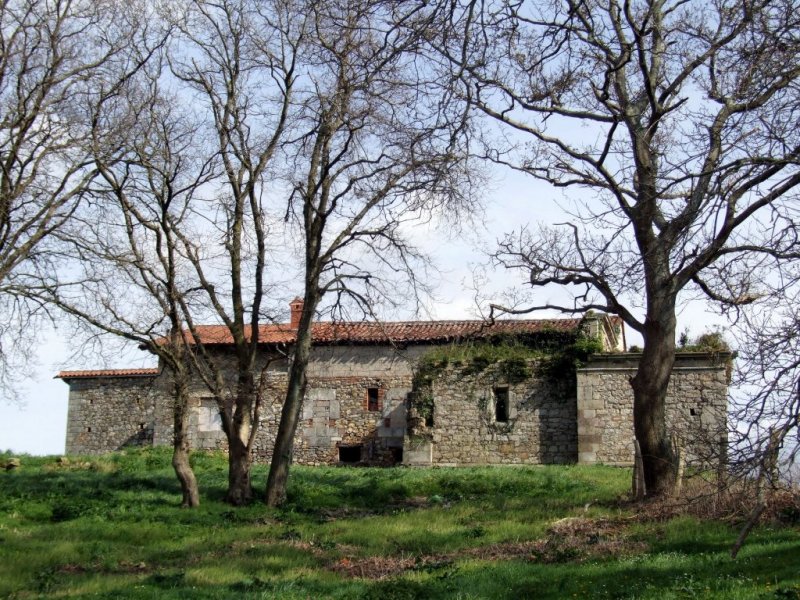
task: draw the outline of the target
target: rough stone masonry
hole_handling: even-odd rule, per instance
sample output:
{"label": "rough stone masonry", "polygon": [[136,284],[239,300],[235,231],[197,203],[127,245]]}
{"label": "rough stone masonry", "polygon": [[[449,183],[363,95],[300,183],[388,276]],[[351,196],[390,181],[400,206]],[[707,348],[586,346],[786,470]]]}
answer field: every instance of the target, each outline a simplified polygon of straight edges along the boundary
{"label": "rough stone masonry", "polygon": [[[315,343],[308,371],[309,383],[295,442],[294,461],[301,464],[370,463],[382,464],[439,465],[580,463],[631,464],[633,459],[632,392],[629,381],[636,367],[639,355],[625,352],[620,321],[605,315],[590,315],[583,319],[506,321],[493,329],[477,321],[315,324]],[[66,449],[68,454],[100,454],[132,445],[169,445],[172,441],[172,412],[167,373],[160,368],[101,371],[66,371],[58,375],[70,386]],[[708,461],[725,433],[730,354],[679,353],[669,392],[667,421],[690,461]],[[529,359],[525,378],[511,377],[496,364],[470,371],[452,365],[439,371],[424,391],[430,409],[424,419],[420,415],[415,377],[421,358],[434,349],[479,341],[491,344],[519,340],[531,345],[562,343],[586,334],[602,341],[603,353],[593,355],[580,367],[543,375],[538,359]],[[268,403],[264,408],[254,451],[256,461],[269,461],[287,383],[288,361],[272,359],[265,374]],[[217,406],[198,380],[192,387],[191,440],[196,449],[226,449]],[[271,356],[270,339],[291,342],[291,323],[262,330],[265,358]],[[214,352],[226,354],[225,339],[214,331]]]}

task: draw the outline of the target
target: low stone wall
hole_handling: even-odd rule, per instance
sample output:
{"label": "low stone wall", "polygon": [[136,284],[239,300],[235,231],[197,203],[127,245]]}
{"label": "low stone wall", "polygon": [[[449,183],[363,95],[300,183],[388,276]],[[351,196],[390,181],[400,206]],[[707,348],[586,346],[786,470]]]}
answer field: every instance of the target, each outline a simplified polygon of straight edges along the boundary
{"label": "low stone wall", "polygon": [[[633,394],[629,379],[635,375],[640,353],[593,355],[584,367],[577,370],[577,398],[578,462],[585,464],[631,465],[633,461]],[[710,463],[727,431],[727,393],[732,355],[728,353],[679,353],[668,389],[666,416],[668,429],[677,436],[688,463],[701,464]]]}

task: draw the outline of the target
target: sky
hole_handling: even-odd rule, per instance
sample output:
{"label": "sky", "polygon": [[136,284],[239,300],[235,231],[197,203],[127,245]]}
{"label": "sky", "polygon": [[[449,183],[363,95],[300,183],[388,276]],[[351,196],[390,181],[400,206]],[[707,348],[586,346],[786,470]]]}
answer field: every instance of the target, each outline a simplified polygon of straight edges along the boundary
{"label": "sky", "polygon": [[[424,227],[410,233],[412,238],[434,257],[439,271],[434,282],[435,299],[428,309],[432,318],[445,319],[476,318],[477,314],[472,286],[474,267],[488,263],[484,249],[491,249],[498,238],[525,223],[545,222],[556,223],[565,220],[565,215],[558,205],[564,201],[562,193],[519,173],[497,173],[486,194],[485,215],[460,231],[448,235],[447,230]],[[29,377],[24,383],[21,403],[12,403],[0,396],[0,450],[35,455],[58,455],[64,452],[68,398],[68,385],[54,377],[59,370],[143,366],[142,361],[147,359],[136,349],[120,354],[118,348],[108,348],[98,359],[72,357],[80,348],[81,340],[65,328],[42,331],[38,355],[30,368]],[[703,304],[695,302],[683,309],[679,316],[679,331],[688,326],[692,335],[697,335],[723,322]],[[504,289],[521,287],[520,277],[498,270],[487,270],[487,295],[492,296]],[[641,343],[634,331],[626,329],[628,345]]]}

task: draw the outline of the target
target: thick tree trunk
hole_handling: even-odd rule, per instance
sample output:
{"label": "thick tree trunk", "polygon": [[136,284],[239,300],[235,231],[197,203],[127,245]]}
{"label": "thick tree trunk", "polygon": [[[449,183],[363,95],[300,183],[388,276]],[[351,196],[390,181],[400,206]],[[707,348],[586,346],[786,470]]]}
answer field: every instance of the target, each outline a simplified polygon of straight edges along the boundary
{"label": "thick tree trunk", "polygon": [[295,353],[290,370],[287,393],[276,438],[267,484],[266,499],[267,506],[276,507],[282,505],[286,499],[286,487],[292,455],[294,438],[302,407],[306,386],[306,371],[310,354],[312,317],[317,303],[306,298],[298,330]]}
{"label": "thick tree trunk", "polygon": [[652,316],[645,321],[643,354],[636,374],[631,383],[634,394],[634,429],[636,438],[641,448],[646,489],[649,497],[669,494],[674,486],[676,463],[666,425],[666,399],[668,386],[675,359],[675,317],[674,302],[662,301],[656,309],[648,311]]}
{"label": "thick tree trunk", "polygon": [[195,475],[191,467],[189,460],[190,447],[188,435],[188,397],[185,374],[176,373],[174,387],[173,434],[173,448],[172,465],[180,484],[182,492],[182,507],[193,508],[199,506],[200,502],[199,490]]}
{"label": "thick tree trunk", "polygon": [[253,498],[250,475],[251,459],[247,446],[238,436],[232,436],[229,440],[229,473],[228,488],[226,498],[226,502],[236,506],[244,505],[250,502]]}
{"label": "thick tree trunk", "polygon": [[255,389],[252,372],[245,372],[240,375],[237,393],[236,410],[228,436],[229,454],[229,477],[226,501],[235,506],[239,506],[249,503],[253,497],[251,482],[251,460],[250,435],[252,425],[250,407],[252,407]]}

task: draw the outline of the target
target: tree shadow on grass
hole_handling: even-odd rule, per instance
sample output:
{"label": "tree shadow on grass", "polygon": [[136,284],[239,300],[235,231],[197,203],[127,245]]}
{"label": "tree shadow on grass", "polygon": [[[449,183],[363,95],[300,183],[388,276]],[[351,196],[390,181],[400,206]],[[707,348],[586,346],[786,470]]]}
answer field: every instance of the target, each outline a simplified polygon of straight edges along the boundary
{"label": "tree shadow on grass", "polygon": [[665,598],[753,596],[766,597],[796,597],[800,590],[800,575],[796,567],[796,558],[800,553],[800,540],[777,548],[771,545],[751,548],[744,558],[733,562],[725,553],[686,555],[673,554],[659,555],[646,554],[625,560],[590,563],[537,564],[521,560],[454,564],[438,573],[434,572],[423,582],[404,576],[371,583],[363,598],[390,598],[427,599],[450,598],[459,593],[463,598],[535,598],[539,599],[584,598]]}
{"label": "tree shadow on grass", "polygon": [[61,522],[75,519],[84,516],[99,516],[109,513],[113,515],[122,512],[125,508],[160,507],[174,507],[180,504],[180,489],[174,478],[159,474],[141,476],[122,472],[101,473],[89,470],[73,470],[69,471],[26,471],[4,475],[2,490],[0,494],[0,511],[14,511],[31,520]]}

